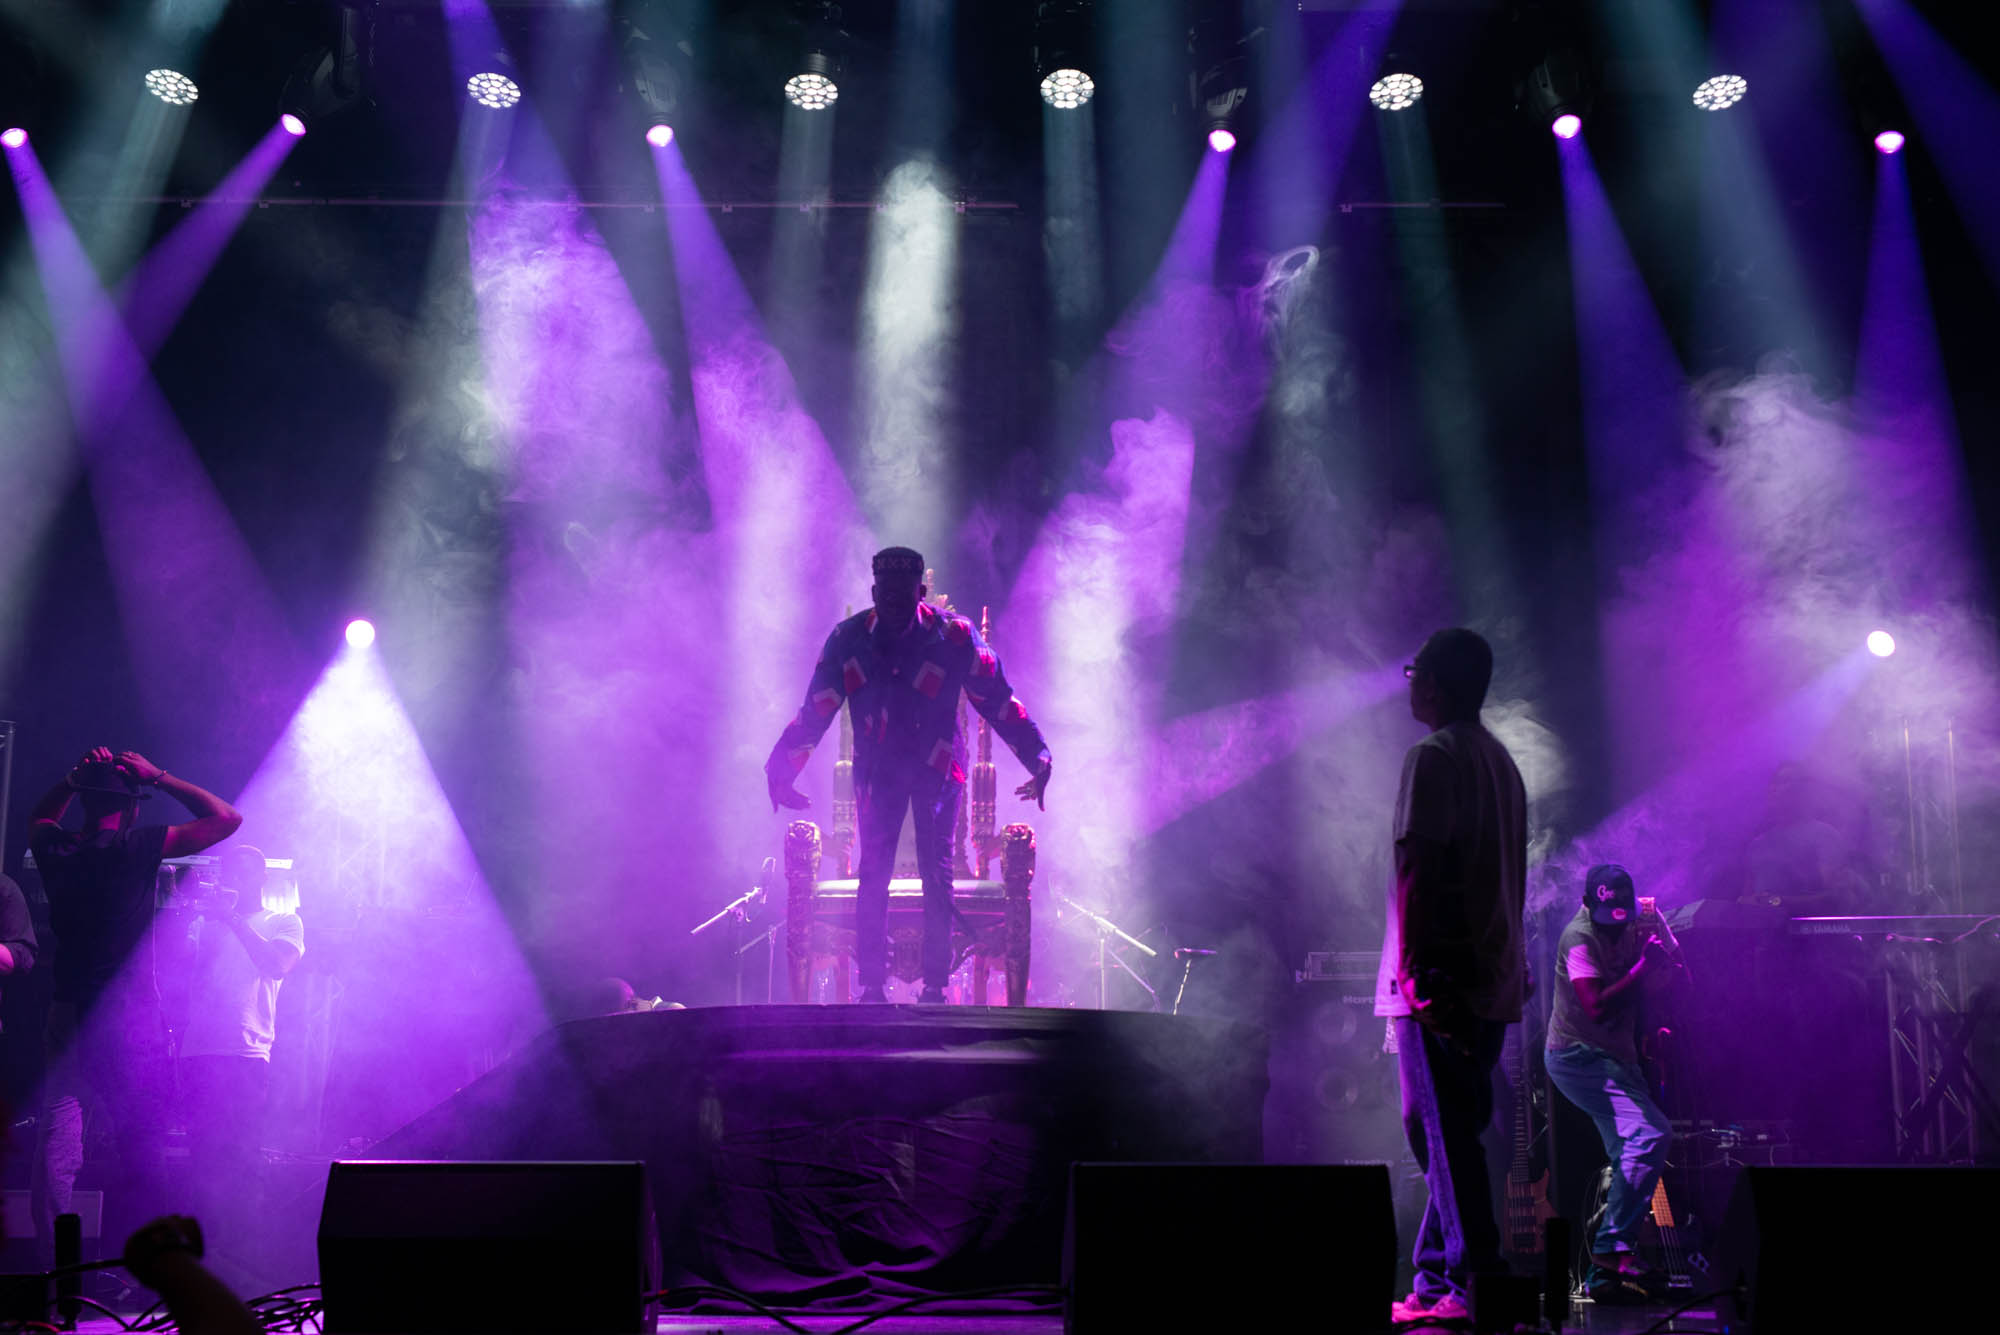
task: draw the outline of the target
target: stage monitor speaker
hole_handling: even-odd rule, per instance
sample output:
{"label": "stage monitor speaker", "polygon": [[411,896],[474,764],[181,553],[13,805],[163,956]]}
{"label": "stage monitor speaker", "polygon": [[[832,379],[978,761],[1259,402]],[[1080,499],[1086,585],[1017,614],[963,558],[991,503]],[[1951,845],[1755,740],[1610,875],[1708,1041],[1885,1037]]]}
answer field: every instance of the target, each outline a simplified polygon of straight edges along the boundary
{"label": "stage monitor speaker", "polygon": [[414,1162],[336,1161],[330,1167],[317,1241],[327,1333],[441,1335],[458,1332],[647,1332],[655,1328],[649,1296],[657,1287],[658,1247],[643,1165],[637,1162]]}
{"label": "stage monitor speaker", "polygon": [[1821,1335],[1829,1331],[1944,1330],[1987,1328],[1993,1317],[1990,1297],[1976,1279],[1991,1264],[1993,1203],[2000,1191],[2000,1169],[1957,1167],[1782,1167],[1747,1167],[1738,1180],[1721,1232],[1709,1281],[1717,1289],[1742,1284],[1748,1300],[1740,1315],[1758,1335]]}
{"label": "stage monitor speaker", "polygon": [[1397,1250],[1387,1165],[1245,1165],[1076,1163],[1071,1170],[1063,1267],[1066,1335],[1104,1335],[1132,1331],[1275,1330],[1310,1329],[1323,1335],[1382,1330],[1389,1325]]}

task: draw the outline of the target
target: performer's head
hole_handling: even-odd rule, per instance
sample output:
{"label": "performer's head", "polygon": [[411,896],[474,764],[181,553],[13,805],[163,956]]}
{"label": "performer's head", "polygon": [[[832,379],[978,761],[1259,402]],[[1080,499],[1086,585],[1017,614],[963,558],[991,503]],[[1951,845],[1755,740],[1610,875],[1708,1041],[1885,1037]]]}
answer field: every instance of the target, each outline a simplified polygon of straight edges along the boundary
{"label": "performer's head", "polygon": [[103,761],[86,761],[71,772],[73,790],[79,798],[86,825],[91,828],[117,829],[129,823],[135,813],[141,794],[135,781],[114,763]]}
{"label": "performer's head", "polygon": [[1405,673],[1410,678],[1410,706],[1414,717],[1434,728],[1455,722],[1476,720],[1483,705],[1492,674],[1493,656],[1489,643],[1476,632],[1461,627],[1436,631],[1426,641]]}
{"label": "performer's head", "polygon": [[261,906],[263,889],[267,874],[267,859],[261,849],[243,843],[229,848],[220,857],[219,877],[221,885],[238,893],[238,906],[246,912],[250,912]]}
{"label": "performer's head", "polygon": [[1638,917],[1634,883],[1628,871],[1618,864],[1600,864],[1590,868],[1585,879],[1582,899],[1596,929],[1611,936],[1621,933]]}
{"label": "performer's head", "polygon": [[872,560],[873,583],[871,594],[879,624],[892,631],[904,630],[915,617],[917,606],[928,593],[924,578],[926,568],[923,555],[907,547],[888,547],[876,553]]}

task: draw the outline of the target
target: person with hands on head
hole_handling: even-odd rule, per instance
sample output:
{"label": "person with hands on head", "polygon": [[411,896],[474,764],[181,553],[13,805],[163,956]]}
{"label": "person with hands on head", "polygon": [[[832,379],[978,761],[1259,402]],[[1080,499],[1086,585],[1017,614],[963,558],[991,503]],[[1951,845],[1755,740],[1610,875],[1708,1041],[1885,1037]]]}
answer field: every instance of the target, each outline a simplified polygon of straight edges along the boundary
{"label": "person with hands on head", "polygon": [[822,649],[799,712],[782,733],[766,763],[767,788],[774,809],[807,810],[811,801],[795,787],[796,778],[844,702],[851,711],[855,737],[854,786],[860,852],[856,909],[856,958],[864,1002],[882,1002],[886,980],[888,887],[905,814],[911,812],[924,891],[923,1002],[942,1002],[951,964],[952,840],[965,785],[967,752],[957,707],[961,691],[1021,761],[1031,777],[1014,791],[1043,810],[1053,764],[1043,736],[1007,682],[998,659],[969,619],[926,602],[925,559],[910,548],[890,547],[873,556],[872,609],[837,624]]}
{"label": "person with hands on head", "polygon": [[[173,1083],[166,1029],[152,956],[156,877],[162,858],[193,855],[234,833],[242,819],[233,806],[209,791],[165,772],[137,752],[92,748],[33,806],[29,845],[47,892],[52,930],[58,943],[47,1032],[50,1059],[32,1183],[42,1239],[51,1238],[54,1216],[71,1211],[74,1182],[82,1159],[82,1098],[94,1094],[113,1128],[123,1176],[106,1195],[107,1208],[133,1222],[155,1215],[164,1205],[164,1141]],[[194,819],[171,825],[136,823],[139,806],[156,788],[180,800]],[[61,824],[73,801],[81,806],[82,826],[72,831]]]}
{"label": "person with hands on head", "polygon": [[1638,1016],[1642,998],[1687,975],[1679,944],[1663,917],[1639,910],[1632,876],[1618,864],[1599,864],[1586,873],[1581,906],[1558,939],[1555,988],[1546,1042],[1545,1064],[1552,1083],[1595,1124],[1613,1172],[1604,1210],[1591,1243],[1591,1263],[1583,1280],[1593,1301],[1616,1304],[1655,1301],[1665,1295],[1665,1280],[1643,1262],[1638,1250],[1639,1233],[1671,1144],[1670,1121],[1653,1098],[1638,1061]]}
{"label": "person with hands on head", "polygon": [[1472,1275],[1504,1270],[1481,1137],[1493,1114],[1492,1078],[1508,1024],[1519,1021],[1528,987],[1523,922],[1526,869],[1526,798],[1520,774],[1505,746],[1479,722],[1494,663],[1489,645],[1470,629],[1446,629],[1431,635],[1406,670],[1412,716],[1432,729],[1405,756],[1394,822],[1394,863],[1374,1012],[1389,1019],[1399,1064],[1405,1134],[1428,1187],[1428,1199],[1414,1248],[1414,1292],[1391,1307],[1396,1322],[1467,1319]]}

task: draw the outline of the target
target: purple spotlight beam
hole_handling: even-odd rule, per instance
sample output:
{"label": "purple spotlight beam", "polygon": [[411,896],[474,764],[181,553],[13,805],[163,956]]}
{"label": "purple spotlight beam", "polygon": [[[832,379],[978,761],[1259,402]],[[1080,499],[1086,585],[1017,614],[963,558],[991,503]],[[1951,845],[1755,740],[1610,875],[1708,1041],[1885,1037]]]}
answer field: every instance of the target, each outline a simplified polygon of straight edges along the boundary
{"label": "purple spotlight beam", "polygon": [[251,207],[305,130],[302,123],[295,132],[284,122],[297,120],[289,115],[273,126],[208,197],[155,246],[125,283],[120,302],[132,340],[142,356],[149,359],[171,331]]}

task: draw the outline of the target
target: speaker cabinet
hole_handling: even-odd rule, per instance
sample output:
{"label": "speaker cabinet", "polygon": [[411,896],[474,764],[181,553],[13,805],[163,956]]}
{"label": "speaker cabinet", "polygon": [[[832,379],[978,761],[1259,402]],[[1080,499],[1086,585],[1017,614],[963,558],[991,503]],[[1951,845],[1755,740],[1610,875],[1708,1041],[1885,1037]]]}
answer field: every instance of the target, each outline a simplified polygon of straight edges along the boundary
{"label": "speaker cabinet", "polygon": [[648,1296],[657,1288],[658,1245],[641,1162],[396,1162],[340,1161],[331,1165],[317,1239],[326,1332],[359,1335],[494,1332],[651,1332],[655,1326]]}
{"label": "speaker cabinet", "polygon": [[1993,1203],[2000,1190],[2000,1169],[1937,1167],[1784,1167],[1744,1169],[1732,1196],[1710,1280],[1717,1288],[1741,1283],[1749,1298],[1742,1315],[1759,1335],[1819,1335],[1831,1331],[1988,1329],[1993,1319],[1990,1297],[1978,1279],[1992,1263]]}
{"label": "speaker cabinet", "polygon": [[1065,1335],[1105,1335],[1140,1330],[1169,1331],[1310,1329],[1323,1335],[1380,1330],[1388,1325],[1397,1265],[1389,1172],[1385,1165],[1076,1164],[1072,1166],[1064,1250]]}

